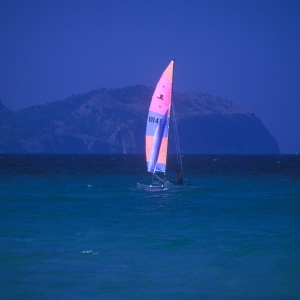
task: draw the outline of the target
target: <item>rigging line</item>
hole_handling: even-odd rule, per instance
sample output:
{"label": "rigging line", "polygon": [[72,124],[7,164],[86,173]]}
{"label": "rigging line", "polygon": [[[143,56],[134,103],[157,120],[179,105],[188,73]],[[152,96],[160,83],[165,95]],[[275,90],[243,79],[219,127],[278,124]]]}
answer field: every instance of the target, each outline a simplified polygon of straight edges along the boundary
{"label": "rigging line", "polygon": [[161,178],[156,174],[155,173],[155,177],[159,180],[164,183],[166,183],[166,180],[165,180]]}
{"label": "rigging line", "polygon": [[153,178],[152,179],[151,184],[154,183],[154,177],[158,178],[158,179],[164,183],[166,182],[166,178],[164,179],[160,178],[157,174],[156,172],[157,162],[156,162],[153,174],[151,175],[153,176],[149,176]]}
{"label": "rigging line", "polygon": [[174,126],[175,142],[176,151],[176,155],[178,166],[179,164],[180,157],[179,154],[180,156],[180,151],[178,137],[177,125],[175,113],[174,104],[173,102],[172,110]]}
{"label": "rigging line", "polygon": [[150,175],[150,176],[140,181],[139,183],[143,182],[147,180],[150,180],[148,179],[152,177],[152,175]]}
{"label": "rigging line", "polygon": [[152,180],[151,183],[152,184],[154,180],[154,176],[156,175],[155,172],[156,172],[157,160],[155,166],[152,176]]}
{"label": "rigging line", "polygon": [[184,179],[183,172],[183,166],[182,161],[180,148],[178,135],[177,122],[175,114],[174,103],[172,103],[172,111],[174,123],[175,137],[175,143],[177,158],[177,163],[180,165],[181,173]]}
{"label": "rigging line", "polygon": [[173,111],[172,111],[174,118],[173,116],[174,124],[175,141],[176,154],[177,164],[179,167],[180,165],[180,151],[178,137],[177,124],[175,115],[175,111],[174,106],[172,107]]}

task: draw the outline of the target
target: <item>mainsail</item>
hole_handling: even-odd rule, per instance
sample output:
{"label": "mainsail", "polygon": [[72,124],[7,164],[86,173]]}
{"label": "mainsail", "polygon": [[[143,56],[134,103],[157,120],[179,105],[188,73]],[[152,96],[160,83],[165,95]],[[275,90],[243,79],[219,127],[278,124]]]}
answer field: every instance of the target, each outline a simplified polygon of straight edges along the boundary
{"label": "mainsail", "polygon": [[170,120],[170,111],[172,95],[173,67],[174,63],[172,60],[162,75],[155,89],[151,102],[148,115],[146,133],[146,157],[148,172],[154,173],[157,172],[165,172],[166,168],[166,164],[168,147],[169,122]]}

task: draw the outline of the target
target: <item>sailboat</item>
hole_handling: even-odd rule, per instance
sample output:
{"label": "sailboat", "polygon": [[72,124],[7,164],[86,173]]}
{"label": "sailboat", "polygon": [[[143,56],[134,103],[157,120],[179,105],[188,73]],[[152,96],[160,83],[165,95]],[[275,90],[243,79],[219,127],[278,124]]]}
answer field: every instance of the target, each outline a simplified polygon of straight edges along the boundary
{"label": "sailboat", "polygon": [[148,178],[137,184],[137,187],[141,189],[152,190],[156,190],[177,189],[186,187],[183,177],[183,170],[179,146],[176,121],[174,122],[175,140],[179,164],[176,170],[177,171],[178,179],[173,182],[169,181],[166,176],[169,140],[170,124],[170,120],[175,117],[174,107],[172,104],[173,78],[174,68],[174,61],[171,61],[163,73],[159,81],[158,82],[152,97],[148,114],[146,132],[146,153],[147,171],[151,173],[149,184],[141,183],[148,179]]}

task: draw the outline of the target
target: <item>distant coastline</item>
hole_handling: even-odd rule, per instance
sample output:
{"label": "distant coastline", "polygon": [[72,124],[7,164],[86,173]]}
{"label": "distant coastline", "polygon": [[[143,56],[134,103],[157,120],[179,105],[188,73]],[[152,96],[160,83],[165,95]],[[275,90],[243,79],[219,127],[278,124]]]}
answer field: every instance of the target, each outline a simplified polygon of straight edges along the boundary
{"label": "distant coastline", "polygon": [[[14,112],[8,109],[0,102],[0,153],[92,153],[96,154],[115,153],[144,153],[145,121],[147,117],[148,105],[153,92],[152,88],[138,85],[114,89],[101,88],[85,94],[75,95],[61,101],[52,102],[45,105],[34,106]],[[180,139],[181,150],[183,154],[280,154],[278,144],[258,118],[252,113],[226,100],[206,94],[198,93],[175,93],[173,96]],[[172,142],[170,137],[170,151],[172,152]]]}

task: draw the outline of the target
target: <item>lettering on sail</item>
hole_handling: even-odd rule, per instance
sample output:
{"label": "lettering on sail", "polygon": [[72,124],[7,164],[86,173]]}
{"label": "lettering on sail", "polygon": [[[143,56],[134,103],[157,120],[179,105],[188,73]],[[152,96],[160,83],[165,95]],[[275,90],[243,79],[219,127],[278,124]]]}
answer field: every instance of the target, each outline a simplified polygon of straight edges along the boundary
{"label": "lettering on sail", "polygon": [[154,123],[158,123],[156,124],[160,123],[161,119],[159,118],[154,117],[150,116],[149,115],[148,122]]}

